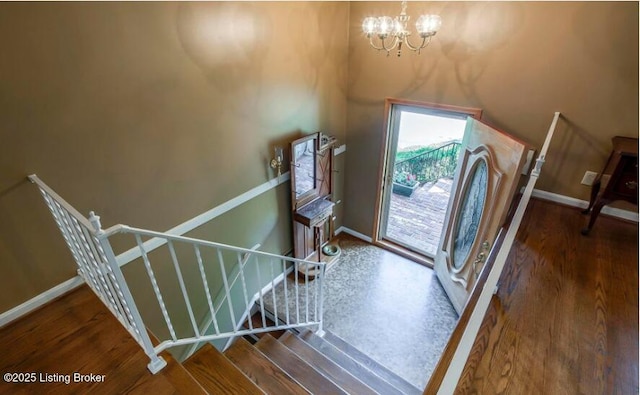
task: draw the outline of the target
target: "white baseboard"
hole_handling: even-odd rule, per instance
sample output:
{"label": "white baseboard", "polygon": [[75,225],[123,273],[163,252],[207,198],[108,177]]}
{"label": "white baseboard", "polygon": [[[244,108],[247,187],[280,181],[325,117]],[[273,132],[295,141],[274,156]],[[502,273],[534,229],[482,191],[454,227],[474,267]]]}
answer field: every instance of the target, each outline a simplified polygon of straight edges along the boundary
{"label": "white baseboard", "polygon": [[360,239],[366,242],[371,243],[373,242],[373,239],[370,237],[358,232],[344,226],[342,226],[337,229],[335,233],[337,235],[343,232]]}
{"label": "white baseboard", "polygon": [[83,280],[79,275],[48,290],[25,302],[1,314],[0,315],[0,328],[40,307],[54,299],[76,288],[85,282]]}
{"label": "white baseboard", "polygon": [[[588,207],[589,202],[583,200],[542,190],[534,189],[532,193],[532,197],[541,199],[573,207],[582,208],[584,209]],[[601,211],[602,214],[638,223],[639,221],[639,213],[606,206]]]}

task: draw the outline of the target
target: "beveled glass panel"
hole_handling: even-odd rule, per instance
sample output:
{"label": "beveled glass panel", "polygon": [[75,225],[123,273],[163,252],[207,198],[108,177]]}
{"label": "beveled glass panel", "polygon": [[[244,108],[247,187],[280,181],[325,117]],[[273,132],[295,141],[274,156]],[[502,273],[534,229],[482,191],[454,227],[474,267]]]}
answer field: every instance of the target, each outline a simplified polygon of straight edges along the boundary
{"label": "beveled glass panel", "polygon": [[316,171],[315,167],[316,163],[315,159],[316,155],[316,139],[314,138],[295,144],[294,149],[295,183],[294,188],[296,199],[316,188],[316,179],[315,177]]}
{"label": "beveled glass panel", "polygon": [[467,259],[477,235],[487,194],[488,182],[488,171],[486,162],[480,159],[475,165],[467,180],[468,181],[462,201],[454,234],[454,240],[452,254],[453,267],[459,270]]}

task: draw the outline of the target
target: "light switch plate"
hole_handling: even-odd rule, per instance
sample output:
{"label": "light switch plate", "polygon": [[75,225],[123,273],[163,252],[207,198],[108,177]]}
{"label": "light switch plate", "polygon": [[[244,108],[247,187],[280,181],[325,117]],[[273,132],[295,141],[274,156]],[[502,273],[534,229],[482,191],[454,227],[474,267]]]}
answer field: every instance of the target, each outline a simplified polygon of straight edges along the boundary
{"label": "light switch plate", "polygon": [[598,173],[596,172],[590,171],[586,171],[581,182],[581,184],[585,185],[590,186],[592,185]]}

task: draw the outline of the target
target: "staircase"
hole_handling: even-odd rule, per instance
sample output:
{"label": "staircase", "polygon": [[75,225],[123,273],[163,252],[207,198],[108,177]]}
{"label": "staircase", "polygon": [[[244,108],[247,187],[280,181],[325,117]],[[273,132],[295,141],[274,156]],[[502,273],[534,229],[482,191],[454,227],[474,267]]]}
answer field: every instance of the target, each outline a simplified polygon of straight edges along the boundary
{"label": "staircase", "polygon": [[[0,393],[118,393],[141,392],[237,394],[420,394],[419,390],[360,353],[338,338],[323,330],[323,286],[326,263],[314,262],[119,224],[102,230],[100,217],[91,212],[87,219],[33,174],[29,179],[37,185],[78,266],[78,273],[87,285],[67,294],[23,319],[0,330],[0,352],[4,353],[0,366],[5,374]],[[146,272],[167,328],[163,338],[152,335],[143,320],[129,283],[120,268],[125,262],[124,257],[132,254]],[[175,311],[166,307],[165,297],[170,294],[157,278],[159,267],[175,269],[175,279],[181,292],[192,332],[175,330]],[[109,238],[118,234],[133,236],[137,246],[117,257],[114,252]],[[182,366],[165,350],[178,346],[189,346],[189,356]],[[275,290],[279,278],[285,279],[289,272],[294,281],[281,281],[285,305],[279,311],[275,292],[266,293],[266,289]],[[222,339],[236,339],[223,355],[209,342]],[[151,262],[151,252],[164,246],[170,259]],[[189,289],[195,285],[202,288],[201,303],[193,305]],[[247,320],[245,329],[237,328],[237,322],[256,307],[258,312]],[[256,280],[258,291],[252,298],[248,279],[250,275]],[[265,309],[266,295],[271,295],[273,314]],[[316,273],[311,280],[307,271],[303,276],[300,267],[313,268]],[[219,293],[213,294],[211,280],[222,283]],[[260,339],[253,346],[241,336]],[[183,268],[191,268],[191,277],[183,276]],[[233,259],[234,265],[229,271],[225,259]],[[148,357],[147,372],[140,365]],[[326,338],[315,335],[309,328],[314,328]],[[267,314],[280,318],[268,322]],[[133,281],[136,287],[142,286],[141,281]]]}
{"label": "staircase", "polygon": [[[258,342],[240,337],[223,354],[207,343],[181,365],[165,351],[161,355],[168,363],[167,367],[154,375],[146,369],[146,355],[90,289],[86,286],[82,286],[23,318],[0,329],[0,349],[3,353],[0,366],[3,372],[39,372],[34,383],[0,383],[0,394],[33,393],[81,393],[104,394],[122,393],[247,394],[421,394],[419,390],[329,332],[321,338],[308,330],[298,333],[291,331],[261,333]],[[74,372],[104,376],[100,382],[74,382]],[[54,381],[41,380],[40,373],[53,375]],[[61,376],[69,375],[69,385]]]}
{"label": "staircase", "polygon": [[359,355],[364,363],[358,361],[348,354],[350,347],[333,335],[320,337],[307,330],[299,334],[289,330],[277,339],[268,333],[252,346],[245,338],[240,338],[223,354],[208,344],[203,347],[185,362],[184,366],[209,393],[224,393],[225,388],[235,394],[356,394],[360,395],[373,394],[395,395],[408,394],[421,394],[419,390],[385,368],[363,355]]}

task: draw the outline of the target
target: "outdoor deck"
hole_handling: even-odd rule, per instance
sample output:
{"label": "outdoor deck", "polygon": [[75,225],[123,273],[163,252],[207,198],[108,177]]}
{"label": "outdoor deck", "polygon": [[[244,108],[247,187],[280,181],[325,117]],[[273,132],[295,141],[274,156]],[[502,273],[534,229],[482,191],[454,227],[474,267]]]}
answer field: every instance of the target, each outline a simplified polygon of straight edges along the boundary
{"label": "outdoor deck", "polygon": [[442,230],[452,183],[452,179],[442,178],[436,182],[424,184],[413,193],[410,198],[392,193],[390,207],[390,212],[387,227],[387,237],[415,247],[431,255],[435,255]]}

